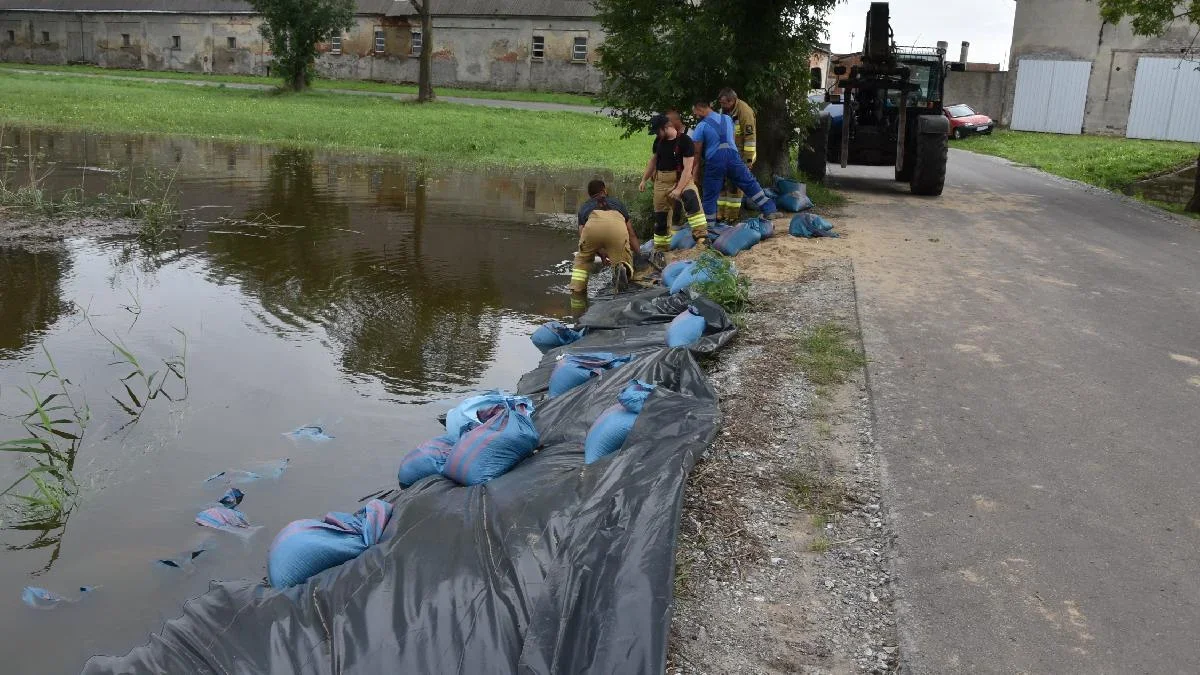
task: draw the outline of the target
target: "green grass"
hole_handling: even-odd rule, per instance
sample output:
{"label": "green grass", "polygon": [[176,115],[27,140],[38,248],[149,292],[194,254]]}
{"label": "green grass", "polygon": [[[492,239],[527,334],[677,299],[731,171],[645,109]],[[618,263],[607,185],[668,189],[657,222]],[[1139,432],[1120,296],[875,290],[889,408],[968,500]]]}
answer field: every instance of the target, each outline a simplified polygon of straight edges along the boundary
{"label": "green grass", "polygon": [[[171,71],[122,70],[83,65],[54,65],[3,63],[0,67],[12,70],[34,70],[79,75],[102,75],[135,79],[172,79],[222,83],[253,84],[275,86],[283,84],[279,79],[250,75],[224,75]],[[550,103],[585,106],[599,106],[598,101],[590,96],[549,92],[482,90],[438,87],[435,91],[438,96],[483,99]],[[386,93],[417,94],[417,85],[411,85],[355,80],[316,79],[311,86],[317,90],[341,90]]]}
{"label": "green grass", "polygon": [[632,177],[643,167],[648,145],[641,137],[621,138],[622,132],[611,120],[592,114],[512,110],[440,103],[421,105],[382,98],[341,96],[323,93],[285,94],[140,82],[136,80],[63,79],[0,73],[0,125],[6,124],[117,133],[144,132],[366,152],[392,153],[443,164],[494,165],[516,167],[583,168],[609,170],[621,177]]}
{"label": "green grass", "polygon": [[810,551],[816,553],[824,553],[828,551],[831,545],[831,544],[828,538],[824,536],[817,536],[810,542]]}
{"label": "green grass", "polygon": [[846,327],[830,322],[815,326],[801,341],[797,361],[808,380],[819,387],[843,383],[851,372],[864,366],[867,360],[851,341],[852,333]]}
{"label": "green grass", "polygon": [[999,130],[990,135],[979,135],[953,142],[952,147],[1001,157],[1057,175],[1114,191],[1123,191],[1133,182],[1195,162],[1200,149],[1200,144],[1182,142],[1133,139],[1118,137],[1055,134]]}
{"label": "green grass", "polygon": [[813,181],[803,174],[799,174],[798,179],[806,184],[806,193],[816,206],[829,208],[827,207],[841,206],[847,202],[846,198],[841,193],[830,188],[824,184]]}
{"label": "green grass", "polygon": [[844,484],[836,478],[821,475],[798,468],[784,469],[781,475],[781,481],[788,490],[792,498],[797,505],[815,516],[822,517],[822,528],[830,514],[843,510],[846,491]]}

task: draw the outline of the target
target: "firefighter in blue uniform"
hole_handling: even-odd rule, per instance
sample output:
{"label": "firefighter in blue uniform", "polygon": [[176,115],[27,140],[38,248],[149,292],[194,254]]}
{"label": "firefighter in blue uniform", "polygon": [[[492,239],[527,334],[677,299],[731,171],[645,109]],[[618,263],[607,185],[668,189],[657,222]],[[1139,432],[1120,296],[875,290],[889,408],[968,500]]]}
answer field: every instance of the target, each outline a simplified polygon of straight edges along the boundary
{"label": "firefighter in blue uniform", "polygon": [[740,190],[747,195],[764,216],[770,217],[779,211],[773,201],[767,197],[762,188],[746,166],[735,144],[734,125],[731,118],[713,109],[708,101],[700,100],[694,104],[693,111],[699,122],[691,133],[697,151],[704,159],[702,180],[696,180],[701,186],[704,213],[709,228],[716,224],[718,209],[718,198],[727,179]]}

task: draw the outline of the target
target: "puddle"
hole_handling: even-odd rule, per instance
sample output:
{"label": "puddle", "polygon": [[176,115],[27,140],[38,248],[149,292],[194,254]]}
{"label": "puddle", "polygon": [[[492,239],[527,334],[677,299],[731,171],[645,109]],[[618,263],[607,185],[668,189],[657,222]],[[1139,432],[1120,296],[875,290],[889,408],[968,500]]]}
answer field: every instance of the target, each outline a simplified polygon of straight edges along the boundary
{"label": "puddle", "polygon": [[[568,314],[567,271],[575,233],[560,223],[578,207],[591,172],[547,175],[495,171],[423,173],[388,160],[187,140],[33,132],[2,159],[9,166],[32,145],[40,167],[53,169],[46,187],[103,190],[116,168],[150,166],[176,174],[183,210],[205,226],[183,233],[178,247],[150,254],[124,239],[73,239],[51,250],[0,249],[0,411],[13,415],[30,409],[17,388],[35,385],[44,397],[55,388],[34,374],[50,367],[43,346],[91,419],[72,456],[79,501],[60,521],[25,530],[5,511],[0,539],[1,660],[10,672],[76,672],[92,653],[123,654],[180,612],[182,602],[205,591],[210,579],[262,579],[267,546],[276,531],[293,519],[356,509],[359,497],[393,485],[401,455],[441,430],[436,416],[466,392],[513,385],[541,356],[527,338],[535,324]],[[247,538],[197,527],[196,513],[216,505],[229,485],[205,479],[218,473],[284,461],[286,473],[238,484],[245,496],[237,507],[259,530]],[[20,604],[26,585],[63,593],[94,586],[85,600],[38,613]],[[0,456],[0,478],[11,484],[31,465]],[[25,436],[17,420],[0,417],[0,439]],[[109,341],[131,354],[151,378],[128,377],[133,367]],[[159,563],[199,549],[206,553],[175,566]],[[162,396],[146,396],[160,382]]]}

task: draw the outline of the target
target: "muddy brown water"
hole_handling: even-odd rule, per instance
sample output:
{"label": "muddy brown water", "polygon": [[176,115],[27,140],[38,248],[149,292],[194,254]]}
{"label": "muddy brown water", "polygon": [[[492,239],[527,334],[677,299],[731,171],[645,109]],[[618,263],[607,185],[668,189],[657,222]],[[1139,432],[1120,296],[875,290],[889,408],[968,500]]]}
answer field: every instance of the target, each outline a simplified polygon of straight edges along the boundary
{"label": "muddy brown water", "polygon": [[[154,167],[175,174],[183,209],[198,225],[165,250],[152,253],[124,238],[70,240],[50,251],[0,249],[0,410],[11,415],[30,409],[18,390],[47,368],[46,350],[93,414],[73,468],[81,496],[60,527],[17,530],[7,510],[0,536],[0,662],[12,673],[77,672],[92,654],[123,654],[180,612],[182,602],[205,591],[211,579],[262,579],[268,545],[276,532],[290,520],[357,508],[363,495],[394,484],[399,460],[410,448],[441,431],[436,417],[467,392],[513,385],[540,357],[527,338],[538,322],[567,314],[566,280],[574,232],[560,214],[574,213],[591,172],[545,175],[495,171],[416,170],[399,161],[188,140],[23,132],[17,148],[10,128],[5,165],[23,167],[31,147],[48,187],[103,190],[115,167]],[[246,495],[240,508],[259,530],[247,538],[197,527],[192,519],[227,487],[207,476],[289,458],[283,476],[239,485]],[[186,334],[186,384],[171,378],[163,396],[149,402],[135,425],[116,399],[129,403],[121,379],[131,371],[100,334],[122,343],[150,371],[181,355]],[[20,599],[27,584],[78,599],[80,586],[95,586],[82,600],[47,611],[28,608]],[[305,425],[321,425],[331,440],[296,439],[284,434]],[[23,472],[17,457],[0,456],[0,476],[8,485]],[[155,563],[200,549],[206,551],[181,570]],[[1,418],[0,439],[23,436],[15,419]],[[237,224],[224,219],[257,219],[258,224]]]}

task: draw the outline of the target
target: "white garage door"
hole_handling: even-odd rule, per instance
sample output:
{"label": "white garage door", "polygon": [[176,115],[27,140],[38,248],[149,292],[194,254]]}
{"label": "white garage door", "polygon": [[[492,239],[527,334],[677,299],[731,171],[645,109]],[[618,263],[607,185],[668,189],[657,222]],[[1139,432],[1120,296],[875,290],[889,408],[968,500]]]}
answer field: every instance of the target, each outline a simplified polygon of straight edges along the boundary
{"label": "white garage door", "polygon": [[1088,82],[1091,70],[1091,61],[1053,61],[1022,59],[1019,64],[1010,128],[1017,130],[1048,132],[1068,134],[1081,134]]}
{"label": "white garage door", "polygon": [[1126,136],[1133,138],[1158,139],[1200,142],[1200,71],[1198,62],[1169,58],[1141,57],[1138,62],[1134,90]]}

